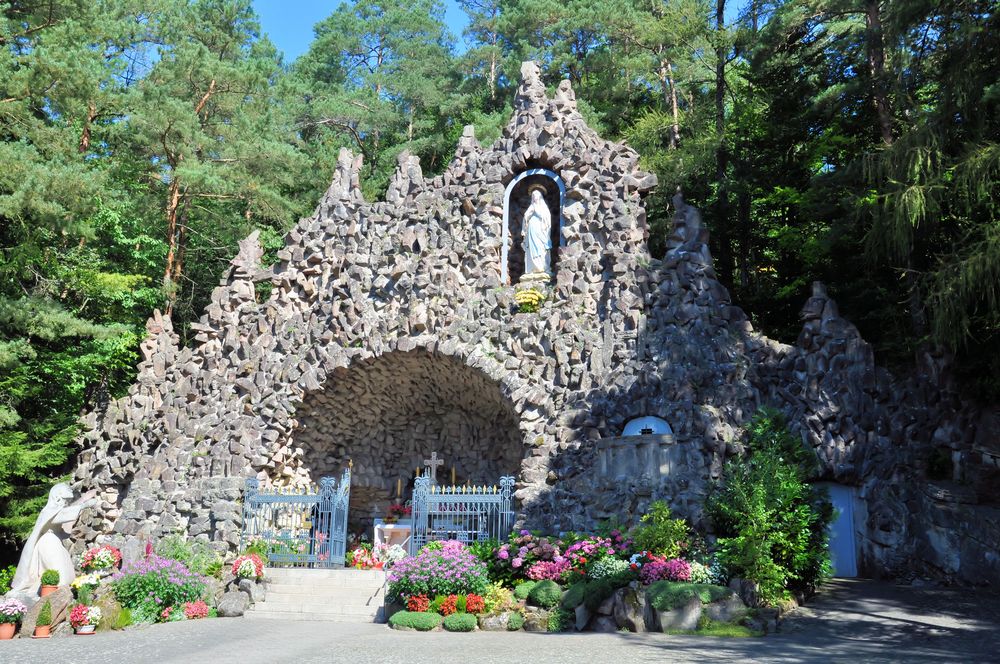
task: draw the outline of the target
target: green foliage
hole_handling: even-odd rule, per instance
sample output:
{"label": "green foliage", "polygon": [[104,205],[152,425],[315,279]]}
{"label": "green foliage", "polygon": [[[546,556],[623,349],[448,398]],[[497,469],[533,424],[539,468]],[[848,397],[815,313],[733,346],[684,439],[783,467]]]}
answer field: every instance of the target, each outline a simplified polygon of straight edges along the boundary
{"label": "green foliage", "polygon": [[147,561],[131,570],[123,569],[121,575],[111,583],[115,596],[122,606],[131,609],[133,617],[138,621],[147,621],[151,613],[155,621],[161,610],[169,606],[178,607],[185,602],[192,602],[203,598],[206,588],[203,578],[191,573],[179,562],[152,555]]}
{"label": "green foliage", "polygon": [[575,612],[570,610],[557,608],[549,613],[547,624],[547,632],[559,632],[572,630],[575,625]]}
{"label": "green foliage", "polygon": [[549,580],[541,580],[532,587],[527,596],[528,603],[532,605],[544,608],[552,608],[560,603],[562,596],[562,591],[559,585],[553,581]]}
{"label": "green foliage", "polygon": [[36,626],[47,626],[51,625],[52,619],[52,615],[51,604],[49,600],[46,599],[36,619]]}
{"label": "green foliage", "polygon": [[16,571],[16,566],[10,564],[9,566],[0,568],[0,595],[6,594],[11,588],[11,584]]}
{"label": "green foliage", "polygon": [[658,611],[668,611],[685,605],[694,597],[699,598],[702,603],[709,603],[732,596],[733,591],[725,587],[698,583],[664,581],[656,581],[645,589],[646,600]]}
{"label": "green foliage", "polygon": [[205,576],[216,576],[222,569],[222,559],[215,551],[207,541],[191,539],[183,535],[175,534],[163,537],[156,543],[155,550],[158,555],[181,562],[191,572]]}
{"label": "green foliage", "polygon": [[749,428],[749,457],[727,463],[722,483],[710,497],[707,507],[718,534],[718,560],[730,577],[741,577],[758,583],[761,600],[772,605],[787,596],[789,590],[812,588],[830,573],[827,528],[833,517],[832,505],[805,480],[815,463],[810,457],[811,451],[799,451],[800,443],[787,433],[783,420],[775,412],[764,410],[755,416]]}
{"label": "green foliage", "polygon": [[579,582],[570,586],[563,595],[560,606],[565,609],[574,609],[583,604],[592,612],[596,612],[599,606],[608,598],[612,596],[617,589],[626,585],[628,581],[612,578],[592,580]]}
{"label": "green foliage", "polygon": [[97,632],[118,631],[132,624],[131,610],[124,608],[112,595],[106,595],[97,602],[97,606],[101,609],[102,615],[101,621],[97,627]]}
{"label": "green foliage", "polygon": [[507,610],[513,606],[513,595],[512,591],[502,586],[502,584],[494,582],[490,584],[484,596],[484,609],[487,614],[495,614]]}
{"label": "green foliage", "polygon": [[475,630],[477,626],[477,619],[475,615],[461,612],[454,613],[444,618],[442,623],[445,630],[453,632],[470,632]]}
{"label": "green foliage", "polygon": [[524,616],[520,612],[514,611],[509,614],[507,628],[508,631],[519,631],[523,626],[525,621]]}
{"label": "green foliage", "polygon": [[669,559],[680,556],[690,537],[690,530],[684,518],[671,518],[671,513],[668,505],[663,500],[657,500],[650,505],[648,510],[641,518],[641,524],[635,528],[632,534],[636,550],[647,550],[657,555],[664,556]]}
{"label": "green foliage", "polygon": [[743,625],[733,623],[719,622],[706,619],[700,621],[696,630],[667,630],[667,633],[678,635],[691,635],[706,636],[724,638],[740,638],[759,637],[765,635],[761,632],[756,632]]}
{"label": "green foliage", "polygon": [[527,599],[531,591],[539,583],[536,581],[524,581],[514,586],[513,595],[516,599],[521,600]]}
{"label": "green foliage", "polygon": [[442,617],[436,613],[432,612],[419,612],[399,611],[391,616],[389,620],[390,626],[394,628],[408,628],[420,631],[429,631],[438,627],[442,621]]}
{"label": "green foliage", "polygon": [[43,571],[40,580],[41,585],[58,585],[60,578],[59,571],[48,569]]}

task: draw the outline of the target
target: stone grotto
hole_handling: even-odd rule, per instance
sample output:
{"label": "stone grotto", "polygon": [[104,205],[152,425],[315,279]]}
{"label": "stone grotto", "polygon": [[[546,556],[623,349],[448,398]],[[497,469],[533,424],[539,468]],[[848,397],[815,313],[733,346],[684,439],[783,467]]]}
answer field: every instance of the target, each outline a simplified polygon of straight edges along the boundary
{"label": "stone grotto", "polygon": [[[403,153],[383,202],[366,202],[359,187],[360,159],[342,150],[333,180],[315,212],[291,229],[276,264],[264,269],[256,233],[245,239],[194,329],[195,345],[180,348],[169,319],[157,313],[149,321],[136,383],[127,395],[86,416],[73,489],[96,492],[100,505],[77,521],[76,545],[179,532],[235,548],[240,540],[240,493],[249,476],[271,485],[305,485],[353,463],[351,518],[367,518],[394,498],[397,486],[411,487],[415,469],[435,449],[460,481],[495,483],[501,474],[515,474],[518,522],[550,531],[586,530],[605,518],[633,520],[658,497],[699,525],[703,499],[729,456],[741,453],[740,429],[762,404],[779,408],[822,462],[822,480],[851,488],[859,573],[871,576],[923,576],[960,583],[1000,583],[1000,425],[959,398],[933,357],[917,379],[898,380],[875,365],[872,351],[818,283],[803,310],[804,327],[796,345],[779,344],[756,331],[716,277],[699,213],[676,196],[673,230],[665,256],[650,256],[643,198],[657,183],[631,148],[604,140],[585,124],[568,81],[547,95],[537,64],[524,63],[513,116],[494,145],[481,146],[468,126],[443,174],[424,178],[417,158]],[[551,276],[524,275],[522,217],[536,188],[551,211]],[[546,295],[537,313],[519,313],[513,297],[528,279]],[[929,479],[929,458],[945,449],[950,476]],[[666,424],[627,431],[630,421],[649,416]]]}

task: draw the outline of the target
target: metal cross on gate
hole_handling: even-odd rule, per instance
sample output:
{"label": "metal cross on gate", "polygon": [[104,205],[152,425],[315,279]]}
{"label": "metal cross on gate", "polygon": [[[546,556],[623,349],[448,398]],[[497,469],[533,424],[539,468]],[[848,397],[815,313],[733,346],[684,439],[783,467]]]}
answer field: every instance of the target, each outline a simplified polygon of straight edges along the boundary
{"label": "metal cross on gate", "polygon": [[433,451],[431,456],[429,459],[425,459],[423,462],[430,472],[431,483],[436,485],[436,473],[438,466],[442,466],[444,463],[443,459],[438,459],[436,451]]}

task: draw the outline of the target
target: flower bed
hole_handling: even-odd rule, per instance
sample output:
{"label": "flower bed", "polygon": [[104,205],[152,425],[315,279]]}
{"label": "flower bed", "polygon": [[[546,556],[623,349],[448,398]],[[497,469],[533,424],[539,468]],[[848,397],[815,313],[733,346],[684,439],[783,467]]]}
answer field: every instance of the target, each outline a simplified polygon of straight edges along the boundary
{"label": "flower bed", "polygon": [[113,576],[111,583],[118,601],[126,608],[130,609],[136,622],[153,622],[169,619],[173,612],[168,612],[164,618],[164,609],[202,600],[207,586],[202,577],[189,571],[182,563],[152,554],[143,560],[125,564],[122,569]]}

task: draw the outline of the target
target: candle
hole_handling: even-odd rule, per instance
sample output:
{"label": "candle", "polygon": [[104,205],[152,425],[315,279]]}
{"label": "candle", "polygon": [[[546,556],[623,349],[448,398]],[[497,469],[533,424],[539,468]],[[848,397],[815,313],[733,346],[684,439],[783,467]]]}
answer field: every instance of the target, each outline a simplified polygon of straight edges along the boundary
{"label": "candle", "polygon": [[418,465],[415,470],[415,477],[419,477],[420,475],[420,469]]}
{"label": "candle", "polygon": [[401,497],[401,478],[397,478],[396,495],[397,498]]}
{"label": "candle", "polygon": [[456,470],[454,466],[452,466],[451,471],[451,484],[455,486],[456,480]]}

